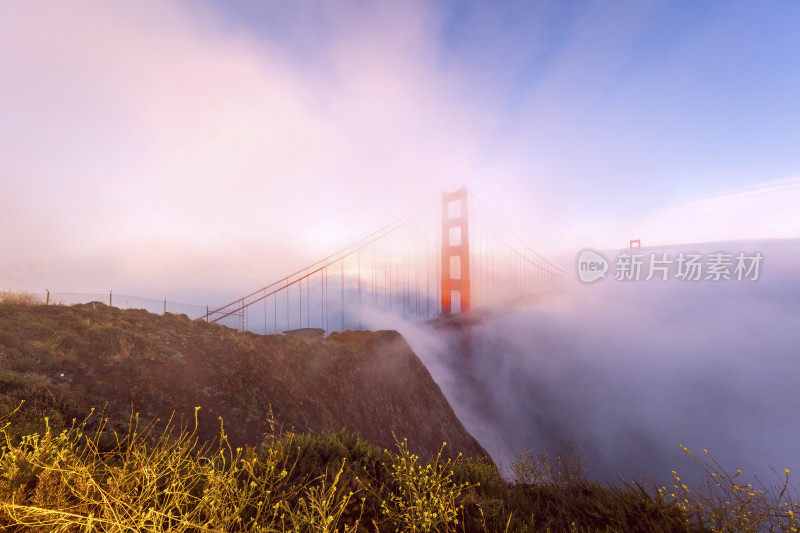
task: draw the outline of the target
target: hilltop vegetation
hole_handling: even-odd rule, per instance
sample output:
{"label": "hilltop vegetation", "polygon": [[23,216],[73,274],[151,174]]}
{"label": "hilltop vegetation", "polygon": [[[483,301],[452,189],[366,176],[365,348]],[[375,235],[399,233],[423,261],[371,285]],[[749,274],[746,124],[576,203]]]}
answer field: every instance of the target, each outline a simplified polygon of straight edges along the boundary
{"label": "hilltop vegetation", "polygon": [[105,412],[111,428],[123,432],[133,411],[144,426],[157,419],[193,420],[195,406],[200,406],[197,435],[206,440],[217,435],[220,418],[224,419],[229,440],[234,446],[259,444],[270,428],[268,418],[288,431],[338,431],[345,428],[382,447],[392,447],[396,435],[407,439],[410,449],[426,458],[433,458],[444,441],[448,442],[449,453],[479,456],[486,453],[461,424],[427,370],[398,333],[392,331],[335,333],[322,340],[283,335],[254,335],[174,314],[157,315],[141,310],[121,310],[97,302],[71,306],[28,305],[18,296],[0,305],[0,407],[10,411],[23,399],[27,400],[13,421],[19,430],[42,431],[42,416],[48,416],[55,431],[69,426],[72,419],[83,420],[93,409]]}

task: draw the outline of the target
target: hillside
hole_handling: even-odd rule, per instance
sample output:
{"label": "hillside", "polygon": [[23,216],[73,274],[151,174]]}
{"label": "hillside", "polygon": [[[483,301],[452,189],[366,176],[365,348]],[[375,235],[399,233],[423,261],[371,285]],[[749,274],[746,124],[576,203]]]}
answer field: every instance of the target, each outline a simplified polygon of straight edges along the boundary
{"label": "hillside", "polygon": [[[778,531],[797,527],[798,504],[782,497],[789,482],[788,469],[782,494],[773,501],[769,492],[743,494],[732,477],[701,459],[698,463],[721,489],[715,491],[708,476],[703,489],[690,491],[675,474],[675,491],[642,481],[604,485],[585,480],[580,455],[557,456],[524,448],[510,459],[510,479],[504,479],[478,443],[465,431],[424,366],[397,332],[347,332],[316,339],[295,335],[252,335],[176,315],[155,315],[139,310],[121,310],[96,303],[66,307],[0,302],[0,466],[0,529],[12,531],[407,531],[671,531],[756,530],[765,524]],[[187,428],[166,428],[164,422],[174,410]],[[93,408],[104,409],[110,425],[98,426],[99,416],[86,417]],[[158,420],[156,427],[143,434],[140,428]],[[223,418],[226,438],[216,439]],[[194,426],[195,406],[200,406],[197,431]],[[132,405],[139,422],[131,426]]]}
{"label": "hillside", "polygon": [[48,416],[55,427],[69,426],[73,418],[83,420],[92,408],[103,410],[119,429],[127,428],[132,409],[139,413],[141,424],[169,417],[174,410],[179,420],[193,420],[195,406],[199,406],[199,433],[206,439],[219,434],[219,418],[223,418],[226,432],[232,444],[259,444],[272,429],[269,418],[284,430],[309,431],[338,431],[344,428],[381,447],[394,448],[394,435],[408,439],[409,448],[424,457],[433,457],[445,441],[450,453],[462,452],[466,457],[486,455],[480,445],[464,428],[424,366],[398,333],[391,331],[338,333],[319,340],[287,335],[259,335],[243,333],[181,315],[156,315],[140,310],[122,310],[95,303],[65,307],[0,303],[0,410],[9,412],[24,399],[23,408],[14,415],[14,425],[20,433],[41,423],[41,416]]}

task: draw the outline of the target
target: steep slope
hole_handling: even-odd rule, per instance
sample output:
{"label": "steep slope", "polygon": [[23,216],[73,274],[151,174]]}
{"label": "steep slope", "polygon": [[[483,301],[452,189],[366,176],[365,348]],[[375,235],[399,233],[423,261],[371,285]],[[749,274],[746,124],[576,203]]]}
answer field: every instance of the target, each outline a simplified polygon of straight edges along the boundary
{"label": "steep slope", "polygon": [[176,315],[159,316],[140,310],[122,310],[94,303],[72,306],[0,304],[0,414],[9,411],[24,398],[24,407],[15,415],[17,428],[21,417],[33,424],[35,419],[47,414],[54,425],[69,425],[71,418],[83,419],[92,408],[103,409],[115,425],[126,426],[133,408],[144,424],[175,412],[179,419],[192,421],[195,406],[202,406],[198,416],[201,436],[210,438],[218,434],[220,417],[233,444],[257,444],[270,429],[269,417],[285,429],[321,431],[347,429],[383,447],[394,447],[394,435],[408,439],[409,447],[424,456],[433,456],[444,441],[451,453],[460,452],[468,456],[485,455],[483,449],[463,427],[425,367],[397,332],[344,332],[320,340],[284,335],[254,335]]}

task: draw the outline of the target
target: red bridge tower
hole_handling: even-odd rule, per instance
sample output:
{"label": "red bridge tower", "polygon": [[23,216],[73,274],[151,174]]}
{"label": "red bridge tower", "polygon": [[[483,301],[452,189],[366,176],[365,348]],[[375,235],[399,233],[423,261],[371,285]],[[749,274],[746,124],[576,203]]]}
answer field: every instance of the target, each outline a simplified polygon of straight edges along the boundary
{"label": "red bridge tower", "polygon": [[469,243],[467,202],[468,192],[465,186],[452,193],[443,192],[442,207],[442,255],[441,302],[443,316],[449,316],[454,313],[468,313],[471,307],[470,286]]}

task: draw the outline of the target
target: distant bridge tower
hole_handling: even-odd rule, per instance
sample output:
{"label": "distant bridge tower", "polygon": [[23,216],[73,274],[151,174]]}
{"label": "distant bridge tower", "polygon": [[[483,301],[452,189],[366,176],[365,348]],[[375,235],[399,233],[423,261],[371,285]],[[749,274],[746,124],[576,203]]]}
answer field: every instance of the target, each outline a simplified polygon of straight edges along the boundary
{"label": "distant bridge tower", "polygon": [[465,186],[458,190],[451,193],[443,192],[442,205],[442,259],[441,296],[442,315],[449,316],[454,313],[469,313],[471,306],[470,283],[468,217],[467,206],[468,191]]}

